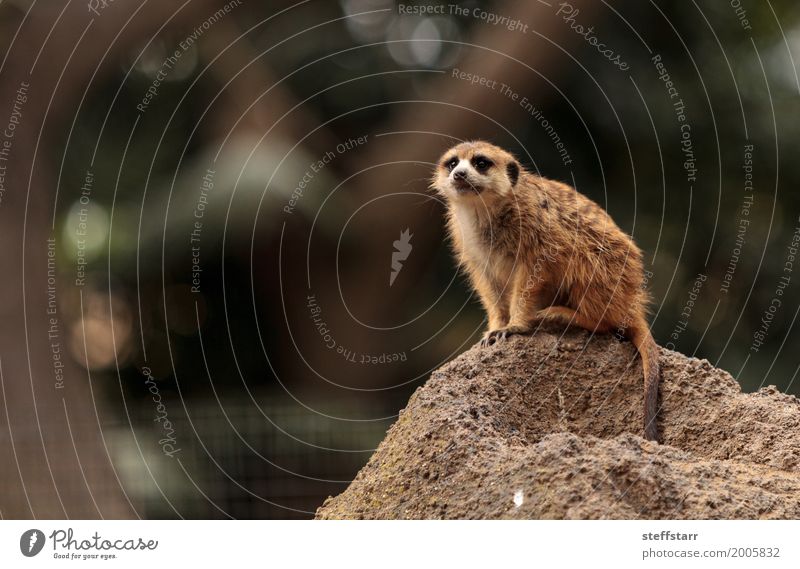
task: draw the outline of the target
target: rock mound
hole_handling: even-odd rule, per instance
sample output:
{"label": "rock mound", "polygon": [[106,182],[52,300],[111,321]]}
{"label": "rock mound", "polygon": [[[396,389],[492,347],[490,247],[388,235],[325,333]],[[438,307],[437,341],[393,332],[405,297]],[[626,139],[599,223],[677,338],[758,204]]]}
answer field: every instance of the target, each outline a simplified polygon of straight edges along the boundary
{"label": "rock mound", "polygon": [[771,387],[745,395],[730,375],[706,362],[661,348],[662,377],[659,428],[663,444],[650,443],[639,436],[642,419],[641,364],[632,345],[608,335],[593,336],[582,330],[546,325],[532,337],[514,337],[503,345],[482,349],[475,347],[433,373],[427,383],[417,390],[379,448],[343,494],[327,500],[316,514],[321,519],[478,518],[800,518],[800,401]]}

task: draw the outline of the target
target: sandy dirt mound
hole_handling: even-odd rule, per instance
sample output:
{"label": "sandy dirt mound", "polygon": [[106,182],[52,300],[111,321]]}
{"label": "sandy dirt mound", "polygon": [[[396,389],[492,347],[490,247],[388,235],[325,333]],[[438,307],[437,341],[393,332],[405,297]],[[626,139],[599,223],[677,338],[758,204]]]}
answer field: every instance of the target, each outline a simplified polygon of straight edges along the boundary
{"label": "sandy dirt mound", "polygon": [[514,337],[503,345],[482,349],[475,347],[433,373],[427,384],[418,389],[371,459],[343,494],[327,500],[316,514],[322,519],[370,518],[800,518],[800,401],[770,388],[744,395],[729,373],[712,367],[708,362],[663,349],[660,361],[663,372],[659,426],[663,444],[650,443],[639,436],[642,419],[641,364],[631,344],[607,335],[591,337],[587,332],[550,325],[531,337]]}

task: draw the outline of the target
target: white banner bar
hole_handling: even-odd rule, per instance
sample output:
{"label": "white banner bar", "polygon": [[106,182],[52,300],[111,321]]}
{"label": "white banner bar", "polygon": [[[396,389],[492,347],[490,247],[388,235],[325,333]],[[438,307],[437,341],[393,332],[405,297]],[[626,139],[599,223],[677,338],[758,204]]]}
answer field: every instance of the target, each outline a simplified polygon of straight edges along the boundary
{"label": "white banner bar", "polygon": [[327,568],[440,567],[508,567],[512,563],[523,567],[597,565],[620,567],[800,567],[798,540],[800,521],[555,521],[401,522],[153,521],[6,521],[0,523],[0,567],[18,568],[51,566],[132,568],[159,567],[190,563],[203,567],[323,567]]}

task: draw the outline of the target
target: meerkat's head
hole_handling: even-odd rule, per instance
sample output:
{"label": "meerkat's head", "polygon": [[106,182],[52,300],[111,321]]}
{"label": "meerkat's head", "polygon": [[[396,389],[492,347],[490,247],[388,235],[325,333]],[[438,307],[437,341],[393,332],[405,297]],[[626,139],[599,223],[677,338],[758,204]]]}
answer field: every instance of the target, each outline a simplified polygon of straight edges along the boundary
{"label": "meerkat's head", "polygon": [[449,201],[481,200],[485,203],[501,200],[511,195],[518,181],[520,174],[520,166],[516,159],[508,152],[492,144],[482,141],[473,141],[458,144],[444,153],[438,163],[433,177],[432,186]]}

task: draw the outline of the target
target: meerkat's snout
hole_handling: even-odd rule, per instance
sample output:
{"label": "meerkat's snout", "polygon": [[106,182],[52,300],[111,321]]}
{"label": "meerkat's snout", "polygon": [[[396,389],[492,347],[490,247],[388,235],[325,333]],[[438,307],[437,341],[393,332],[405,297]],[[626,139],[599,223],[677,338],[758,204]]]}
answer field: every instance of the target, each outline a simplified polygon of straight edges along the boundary
{"label": "meerkat's snout", "polygon": [[457,168],[451,173],[451,177],[455,180],[459,181],[462,180],[466,180],[468,176],[468,172],[466,167],[462,168]]}
{"label": "meerkat's snout", "polygon": [[470,165],[466,160],[461,160],[459,164],[451,171],[449,176],[450,182],[458,194],[471,193],[480,193],[483,189],[477,176]]}

